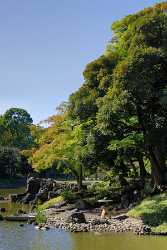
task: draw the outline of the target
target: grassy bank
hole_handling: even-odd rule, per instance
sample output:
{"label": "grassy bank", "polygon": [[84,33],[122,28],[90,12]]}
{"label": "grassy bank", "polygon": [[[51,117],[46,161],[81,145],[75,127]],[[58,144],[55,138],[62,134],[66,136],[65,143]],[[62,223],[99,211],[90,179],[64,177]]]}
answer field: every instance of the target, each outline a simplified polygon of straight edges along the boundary
{"label": "grassy bank", "polygon": [[41,205],[38,206],[38,209],[41,210],[47,209],[51,207],[64,200],[65,199],[61,196],[58,196],[58,197],[50,199],[50,200],[45,202]]}
{"label": "grassy bank", "polygon": [[156,233],[167,233],[167,194],[163,193],[165,194],[162,194],[147,198],[141,202],[141,203],[131,210],[128,213],[129,216],[142,219],[144,223],[152,227],[152,231]]}

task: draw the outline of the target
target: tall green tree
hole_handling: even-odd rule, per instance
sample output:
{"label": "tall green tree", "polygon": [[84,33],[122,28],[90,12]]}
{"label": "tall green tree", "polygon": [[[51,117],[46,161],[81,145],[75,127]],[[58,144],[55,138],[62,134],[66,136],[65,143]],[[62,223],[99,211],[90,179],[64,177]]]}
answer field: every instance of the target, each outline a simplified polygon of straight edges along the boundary
{"label": "tall green tree", "polygon": [[[33,143],[33,139],[31,133],[31,128],[30,130],[33,121],[30,115],[26,110],[18,108],[12,108],[8,110],[7,110],[3,116],[2,118],[3,120],[2,125],[3,123],[3,132],[0,136],[4,138],[7,136],[5,140],[8,147],[9,146],[15,147],[21,150],[24,149],[31,147]],[[3,138],[2,140],[2,146],[3,144]]]}

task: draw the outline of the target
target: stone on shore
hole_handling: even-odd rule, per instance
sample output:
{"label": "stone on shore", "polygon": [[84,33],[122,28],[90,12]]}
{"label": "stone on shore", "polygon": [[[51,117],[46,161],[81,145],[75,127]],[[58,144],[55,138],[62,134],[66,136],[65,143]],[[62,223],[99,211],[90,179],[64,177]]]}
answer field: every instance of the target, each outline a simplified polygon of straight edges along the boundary
{"label": "stone on shore", "polygon": [[86,221],[84,213],[80,212],[71,212],[66,221],[66,222],[71,223],[69,222],[74,223],[80,223],[78,224],[82,223],[86,223]]}

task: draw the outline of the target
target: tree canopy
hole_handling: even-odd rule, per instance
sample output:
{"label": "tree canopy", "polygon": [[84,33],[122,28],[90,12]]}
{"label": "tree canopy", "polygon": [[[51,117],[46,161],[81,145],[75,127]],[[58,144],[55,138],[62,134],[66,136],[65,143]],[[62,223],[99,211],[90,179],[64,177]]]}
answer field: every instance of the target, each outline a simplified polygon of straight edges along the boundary
{"label": "tree canopy", "polygon": [[[75,92],[71,94],[68,101],[59,107],[58,113],[48,119],[48,126],[44,128],[38,127],[32,127],[32,119],[26,111],[19,109],[12,109],[6,112],[0,119],[0,131],[2,131],[3,137],[1,143],[5,145],[5,141],[11,142],[11,146],[21,149],[30,149],[30,160],[34,169],[38,171],[55,167],[67,172],[71,172],[77,178],[79,186],[82,187],[82,180],[84,176],[94,173],[100,170],[111,171],[120,178],[121,184],[125,183],[122,178],[130,179],[128,178],[138,177],[144,183],[146,177],[151,176],[152,183],[154,188],[160,188],[167,183],[166,177],[167,143],[166,133],[167,129],[167,19],[167,3],[164,2],[125,17],[113,23],[112,28],[112,37],[110,41],[107,45],[103,55],[88,64],[83,72],[84,80],[83,85]],[[36,137],[33,142],[33,135]]]}

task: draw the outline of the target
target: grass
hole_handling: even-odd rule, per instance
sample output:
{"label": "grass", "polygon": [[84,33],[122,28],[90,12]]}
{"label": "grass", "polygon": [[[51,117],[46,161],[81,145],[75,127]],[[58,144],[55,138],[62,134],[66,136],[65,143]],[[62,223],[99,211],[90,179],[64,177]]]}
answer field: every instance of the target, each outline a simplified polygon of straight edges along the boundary
{"label": "grass", "polygon": [[152,232],[157,233],[167,233],[167,223],[164,223],[156,227],[152,227]]}
{"label": "grass", "polygon": [[152,231],[157,233],[159,232],[163,233],[167,232],[167,194],[161,194],[151,197],[150,197],[144,200],[138,205],[134,208],[128,212],[128,214],[129,216],[142,219],[144,223],[152,227]]}
{"label": "grass", "polygon": [[55,205],[60,202],[64,200],[65,199],[61,196],[58,196],[58,197],[50,199],[50,200],[45,202],[41,205],[38,206],[38,209],[41,210],[48,209],[50,207]]}

